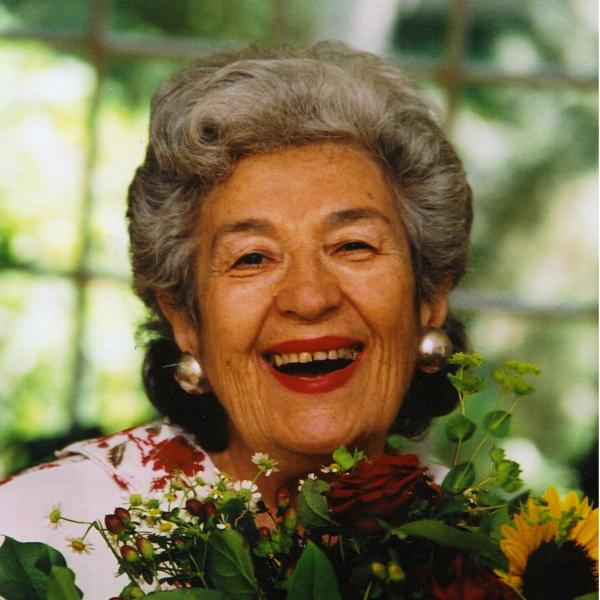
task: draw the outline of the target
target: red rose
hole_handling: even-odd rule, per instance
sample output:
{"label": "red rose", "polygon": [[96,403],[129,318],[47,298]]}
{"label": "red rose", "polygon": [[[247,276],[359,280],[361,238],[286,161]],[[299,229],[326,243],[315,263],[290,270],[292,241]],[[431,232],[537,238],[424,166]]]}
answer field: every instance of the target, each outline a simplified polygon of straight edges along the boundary
{"label": "red rose", "polygon": [[490,570],[479,566],[463,555],[458,555],[451,564],[449,570],[445,575],[442,581],[437,577],[433,577],[431,593],[428,597],[434,600],[518,600],[519,596]]}
{"label": "red rose", "polygon": [[377,533],[380,529],[377,519],[381,519],[393,525],[401,524],[405,520],[407,511],[415,499],[436,500],[439,496],[439,491],[436,485],[432,484],[426,468],[419,465],[419,458],[413,454],[396,455],[381,455],[372,462],[360,461],[353,472],[344,474],[334,480],[329,491],[325,493],[328,499],[328,507],[331,514],[340,524],[348,526],[367,534]]}

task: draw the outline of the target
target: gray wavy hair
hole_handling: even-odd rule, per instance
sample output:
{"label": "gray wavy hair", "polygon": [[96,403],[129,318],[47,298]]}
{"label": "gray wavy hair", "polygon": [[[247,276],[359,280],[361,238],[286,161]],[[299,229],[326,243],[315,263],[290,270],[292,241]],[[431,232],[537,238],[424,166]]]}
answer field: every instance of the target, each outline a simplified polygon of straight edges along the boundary
{"label": "gray wavy hair", "polygon": [[172,339],[172,331],[157,306],[156,293],[166,293],[174,307],[185,311],[191,323],[198,323],[193,267],[196,263],[197,243],[195,233],[203,199],[209,190],[227,178],[242,157],[320,141],[337,141],[354,144],[366,151],[383,166],[395,190],[398,209],[409,239],[418,296],[430,299],[441,286],[454,285],[465,272],[472,218],[471,192],[463,166],[436,122],[436,113],[396,67],[382,58],[332,42],[323,42],[308,48],[251,48],[211,55],[172,77],[159,89],[152,103],[149,143],[144,163],[138,168],[129,190],[128,213],[135,290],[153,314],[147,326]]}
{"label": "gray wavy hair", "polygon": [[433,110],[398,69],[377,56],[353,50],[340,43],[323,42],[306,49],[253,48],[209,56],[170,79],[157,93],[152,104],[150,135],[145,161],[138,169],[129,190],[129,227],[135,291],[151,310],[157,313],[156,292],[166,292],[175,306],[185,310],[193,323],[197,317],[193,267],[197,249],[194,235],[203,197],[211,188],[228,177],[241,157],[324,140],[350,142],[364,149],[382,164],[396,191],[398,207],[410,241],[417,288],[424,297],[431,297],[441,284],[456,283],[466,270],[471,219],[471,192],[461,162],[435,121]]}

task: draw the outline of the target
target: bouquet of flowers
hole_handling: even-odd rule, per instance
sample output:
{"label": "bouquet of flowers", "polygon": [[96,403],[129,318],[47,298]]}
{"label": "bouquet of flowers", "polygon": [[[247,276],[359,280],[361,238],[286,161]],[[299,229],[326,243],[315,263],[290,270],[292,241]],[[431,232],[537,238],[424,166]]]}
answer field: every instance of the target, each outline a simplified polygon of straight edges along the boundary
{"label": "bouquet of flowers", "polygon": [[[539,373],[535,365],[510,360],[494,371],[493,378],[500,390],[497,406],[478,425],[468,417],[468,401],[486,383],[476,372],[483,359],[479,355],[458,353],[451,357],[457,371],[449,376],[460,397],[458,411],[447,420],[445,435],[454,446],[454,460],[440,486],[434,482],[415,454],[386,454],[371,460],[357,449],[338,448],[322,471],[298,482],[298,501],[293,506],[289,489],[279,489],[275,513],[261,501],[256,482],[277,469],[277,462],[258,452],[251,458],[258,468],[254,480],[233,482],[224,472],[210,485],[199,477],[174,474],[163,496],[146,498],[134,493],[126,506],[117,507],[102,520],[81,524],[85,531],[70,543],[75,550],[85,551],[88,532],[97,530],[113,552],[119,570],[130,579],[118,598],[125,600],[144,597],[161,599],[311,599],[554,600],[596,598],[598,560],[597,541],[597,510],[571,492],[562,499],[552,486],[538,498],[521,489],[520,467],[494,444],[489,451],[489,472],[478,478],[474,460],[490,440],[508,436],[512,414],[520,398],[534,392],[528,378]],[[0,552],[17,557],[36,577],[48,600],[80,599],[73,575],[57,552],[38,543],[26,553],[18,542],[7,540]],[[483,436],[466,458],[463,444],[479,430]],[[49,516],[55,524],[66,518],[58,509]],[[0,568],[0,596],[3,592],[3,572]]]}

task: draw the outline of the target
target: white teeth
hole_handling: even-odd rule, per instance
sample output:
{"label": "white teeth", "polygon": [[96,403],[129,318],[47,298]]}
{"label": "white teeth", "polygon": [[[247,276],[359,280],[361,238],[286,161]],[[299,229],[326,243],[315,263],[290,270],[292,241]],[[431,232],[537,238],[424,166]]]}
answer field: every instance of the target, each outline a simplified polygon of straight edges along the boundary
{"label": "white teeth", "polygon": [[338,348],[340,349],[326,351],[306,352],[283,354],[272,354],[272,360],[277,367],[291,363],[306,363],[314,361],[333,360],[340,359],[355,360],[358,356],[359,351],[353,348]]}

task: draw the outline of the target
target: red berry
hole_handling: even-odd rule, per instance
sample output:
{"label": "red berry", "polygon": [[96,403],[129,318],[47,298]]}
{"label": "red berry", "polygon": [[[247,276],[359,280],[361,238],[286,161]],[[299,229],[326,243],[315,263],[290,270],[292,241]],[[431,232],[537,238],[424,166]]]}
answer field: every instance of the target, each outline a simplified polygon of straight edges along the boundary
{"label": "red berry", "polygon": [[147,559],[152,559],[154,554],[154,548],[152,543],[146,538],[141,537],[136,540],[136,545],[137,549],[142,556]]}
{"label": "red berry", "polygon": [[284,510],[290,505],[290,494],[288,489],[284,487],[278,489],[277,493],[276,498],[277,505],[279,509]]}
{"label": "red berry", "polygon": [[131,563],[135,562],[139,559],[139,555],[135,548],[129,545],[124,545],[120,548],[120,552],[122,556],[126,561]]}
{"label": "red berry", "polygon": [[270,539],[271,533],[271,532],[268,528],[263,526],[258,529],[258,538],[262,540],[265,539]]}
{"label": "red berry", "polygon": [[123,523],[124,524],[126,524],[131,521],[131,515],[128,510],[125,509],[121,507],[117,507],[114,512],[115,516],[120,519]]}
{"label": "red berry", "polygon": [[286,509],[284,516],[284,524],[285,528],[289,531],[293,531],[296,527],[298,522],[298,517],[296,509],[292,507]]}
{"label": "red berry", "polygon": [[114,514],[106,514],[104,520],[106,528],[109,532],[115,535],[121,533],[124,529],[124,525],[122,521]]}
{"label": "red berry", "polygon": [[200,501],[195,498],[187,500],[185,504],[185,508],[191,515],[195,516],[199,516],[202,512],[203,505]]}
{"label": "red berry", "polygon": [[217,508],[215,504],[211,501],[209,501],[204,504],[202,508],[203,515],[207,518],[213,517],[218,513]]}
{"label": "red berry", "polygon": [[181,538],[175,538],[172,540],[174,545],[177,550],[182,551],[185,549],[185,541]]}

